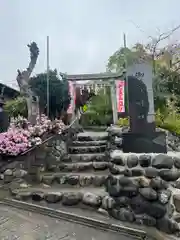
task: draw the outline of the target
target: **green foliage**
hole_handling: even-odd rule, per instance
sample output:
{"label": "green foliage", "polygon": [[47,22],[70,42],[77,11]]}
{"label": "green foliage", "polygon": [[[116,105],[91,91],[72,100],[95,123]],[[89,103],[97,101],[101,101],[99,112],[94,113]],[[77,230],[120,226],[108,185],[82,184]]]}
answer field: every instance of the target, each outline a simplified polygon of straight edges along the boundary
{"label": "green foliage", "polygon": [[170,108],[168,114],[165,115],[161,113],[160,112],[159,110],[156,114],[156,126],[160,127],[169,131],[178,135],[180,135],[180,115],[178,113],[171,111],[171,109]]}
{"label": "green foliage", "polygon": [[98,94],[99,95],[94,96],[89,104],[89,109],[92,110],[98,114],[103,115],[112,114],[112,106],[111,101],[110,88],[107,87],[104,93],[104,89],[101,89]]}
{"label": "green foliage", "polygon": [[132,49],[126,48],[121,48],[118,50],[111,56],[109,58],[107,66],[108,71],[115,71],[117,72],[123,70],[125,67],[125,55],[126,57],[126,63],[128,66],[132,64],[141,58],[142,59],[148,59],[149,61],[150,57],[148,53],[147,54],[147,49],[141,44],[137,43]]}
{"label": "green foliage", "polygon": [[[65,79],[61,80],[58,75],[56,70],[51,70],[49,74],[49,96],[50,116],[48,117],[53,118],[57,116],[57,115],[60,116],[61,112],[66,111],[68,107],[70,102],[69,89],[68,83]],[[47,74],[45,73],[41,73],[30,79],[30,85],[32,89],[37,95],[39,98],[40,109],[41,113],[45,113],[46,112],[47,100]],[[8,101],[6,104],[5,109],[9,112],[10,116],[15,117],[19,115],[26,117],[27,117],[27,107],[25,99],[22,97],[18,97],[17,99]]]}
{"label": "green foliage", "polygon": [[105,93],[103,88],[96,96],[92,97],[92,99],[90,103],[88,105],[88,110],[82,117],[82,125],[86,126],[97,125],[95,126],[105,125],[105,126],[110,124],[111,122],[112,124],[112,107],[111,100],[110,89],[107,87],[105,90],[106,91]]}
{"label": "green foliage", "polygon": [[114,71],[118,72],[125,68],[125,54],[127,59],[127,64],[128,66],[137,61],[142,60],[147,60],[152,62],[154,75],[153,82],[154,99],[155,105],[155,110],[159,110],[165,114],[169,100],[173,100],[176,99],[176,106],[180,108],[180,76],[179,72],[180,66],[180,61],[179,48],[175,47],[174,45],[170,45],[161,49],[158,49],[158,53],[152,51],[149,45],[145,46],[141,44],[137,43],[133,48],[121,48],[117,51],[111,56],[109,58],[107,66],[107,71]]}
{"label": "green foliage", "polygon": [[5,109],[9,114],[11,117],[15,117],[15,118],[19,116],[19,115],[24,117],[27,118],[27,107],[25,98],[21,97],[20,97],[16,98],[17,99],[7,101],[5,105]]}
{"label": "green foliage", "polygon": [[[169,131],[178,135],[180,135],[180,115],[176,113],[170,111],[165,115],[158,110],[157,111],[155,117],[156,127],[161,127],[159,128],[165,129]],[[118,125],[121,126],[129,126],[129,122],[128,118],[120,118],[118,122]]]}
{"label": "green foliage", "polygon": [[92,112],[87,112],[82,116],[81,117],[81,122],[82,126],[106,126],[112,123],[112,115],[102,115],[96,113],[96,112],[90,111]]}
{"label": "green foliage", "polygon": [[129,126],[129,119],[127,118],[120,118],[118,121],[118,125],[121,126]]}
{"label": "green foliage", "polygon": [[[69,89],[67,80],[65,79],[61,80],[56,70],[51,70],[49,73],[49,99],[50,115],[49,117],[53,118],[58,115],[60,116],[61,112],[65,111],[67,110],[70,103]],[[30,85],[33,91],[39,96],[39,100],[40,108],[41,112],[46,112],[47,102],[47,73],[41,73],[30,79]]]}

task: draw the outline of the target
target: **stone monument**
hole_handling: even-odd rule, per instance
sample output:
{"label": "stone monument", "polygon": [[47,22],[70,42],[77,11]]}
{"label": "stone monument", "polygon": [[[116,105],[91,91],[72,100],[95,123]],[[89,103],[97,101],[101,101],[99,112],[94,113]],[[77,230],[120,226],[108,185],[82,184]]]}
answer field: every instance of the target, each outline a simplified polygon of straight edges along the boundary
{"label": "stone monument", "polygon": [[150,152],[167,153],[166,142],[166,137],[165,132],[157,132],[155,126],[154,102],[152,84],[152,77],[153,79],[152,70],[152,66],[147,63],[141,63],[139,64],[134,64],[127,69],[128,98],[129,104],[130,131],[128,133],[124,133],[123,138],[123,152],[135,152],[139,153],[146,152],[146,153]]}

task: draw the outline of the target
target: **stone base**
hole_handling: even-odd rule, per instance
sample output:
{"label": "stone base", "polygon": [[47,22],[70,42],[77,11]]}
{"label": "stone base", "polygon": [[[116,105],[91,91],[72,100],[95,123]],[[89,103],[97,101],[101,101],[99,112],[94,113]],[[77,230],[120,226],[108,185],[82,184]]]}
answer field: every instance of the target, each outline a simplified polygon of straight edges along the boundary
{"label": "stone base", "polygon": [[122,145],[123,152],[127,153],[131,152],[138,153],[167,153],[166,138],[166,133],[164,132],[154,132],[150,134],[141,134],[129,132],[125,133],[123,133],[122,136],[123,140]]}

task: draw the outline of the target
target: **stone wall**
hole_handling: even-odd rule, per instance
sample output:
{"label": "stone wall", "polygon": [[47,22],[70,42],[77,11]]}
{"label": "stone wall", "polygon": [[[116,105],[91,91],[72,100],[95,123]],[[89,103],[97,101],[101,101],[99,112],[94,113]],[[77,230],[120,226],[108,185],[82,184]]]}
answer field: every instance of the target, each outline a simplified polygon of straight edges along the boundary
{"label": "stone wall", "polygon": [[22,187],[28,184],[35,183],[39,183],[40,179],[41,172],[47,171],[55,169],[58,164],[60,163],[62,158],[68,157],[67,149],[68,145],[72,141],[74,136],[76,139],[76,131],[69,129],[62,134],[58,135],[51,136],[40,145],[34,147],[25,153],[19,156],[14,157],[6,156],[1,156],[0,161],[0,183],[3,188],[13,188]]}
{"label": "stone wall", "polygon": [[[109,152],[107,160],[107,156],[97,163],[93,160],[91,165],[85,166],[89,168],[105,170],[109,171],[109,175],[107,174],[105,180],[103,176],[103,183],[99,184],[100,178],[95,180],[96,185],[103,185],[106,191],[105,194],[80,191],[72,192],[63,192],[63,188],[59,187],[59,192],[54,192],[50,189],[44,189],[44,192],[31,191],[18,193],[16,190],[19,188],[27,187],[28,184],[41,182],[40,176],[42,171],[54,171],[58,165],[62,166],[60,170],[62,173],[64,164],[60,164],[62,159],[68,158],[67,148],[76,137],[75,131],[69,131],[65,134],[54,137],[43,144],[30,151],[23,156],[17,157],[12,162],[1,161],[0,171],[1,171],[0,180],[2,185],[11,189],[11,191],[19,200],[30,199],[34,201],[45,201],[48,203],[61,203],[66,206],[77,205],[81,208],[81,204],[96,209],[102,210],[114,218],[119,220],[137,224],[143,224],[149,226],[153,226],[163,232],[180,236],[180,154],[175,153],[161,154],[134,154],[132,153],[126,154],[121,151],[121,134],[117,128],[115,133],[110,132],[109,137],[109,143],[107,149]],[[78,180],[74,176],[69,176],[68,184],[74,186],[77,190]],[[94,179],[86,177],[80,185],[83,187],[88,185],[92,185]],[[75,163],[69,165],[73,168],[81,167]]]}
{"label": "stone wall", "polygon": [[[110,127],[106,130],[109,132],[109,136],[111,140],[111,147],[115,149],[116,148],[122,148],[122,134],[128,131],[129,129],[129,127],[125,126],[124,127],[120,127],[116,126],[117,127],[111,126],[113,127]],[[159,132],[161,132],[161,131],[166,133],[166,137],[167,151],[173,151],[180,152],[180,136],[176,134],[172,133],[167,130],[159,128],[155,129]]]}
{"label": "stone wall", "polygon": [[[104,214],[108,214],[115,219],[126,222],[154,227],[163,232],[180,236],[180,189],[177,188],[180,186],[179,172],[180,166],[180,159],[176,157],[159,154],[138,154],[124,154],[120,151],[115,150],[111,153],[109,165],[109,169],[110,173],[107,177],[104,183],[106,194],[102,193],[82,192],[76,187],[77,191],[63,192],[63,188],[59,187],[59,191],[54,192],[49,188],[37,192],[37,190],[31,190],[19,192],[16,190],[12,192],[16,199],[25,201],[32,200],[38,202],[43,201],[43,205],[52,203],[61,204],[67,206],[76,206],[84,209],[85,206],[91,209],[95,209]],[[57,204],[57,208],[61,207]]]}
{"label": "stone wall", "polygon": [[134,154],[132,153],[126,154],[122,152],[116,143],[114,140],[121,137],[122,128],[119,132],[117,127],[110,132],[111,144],[115,150],[111,150],[109,168],[110,174],[106,183],[106,191],[108,192],[111,199],[109,201],[113,202],[113,207],[107,211],[111,216],[122,221],[133,222],[150,226],[154,226],[161,231],[171,234],[175,234],[180,236],[180,154],[170,152],[167,154]]}

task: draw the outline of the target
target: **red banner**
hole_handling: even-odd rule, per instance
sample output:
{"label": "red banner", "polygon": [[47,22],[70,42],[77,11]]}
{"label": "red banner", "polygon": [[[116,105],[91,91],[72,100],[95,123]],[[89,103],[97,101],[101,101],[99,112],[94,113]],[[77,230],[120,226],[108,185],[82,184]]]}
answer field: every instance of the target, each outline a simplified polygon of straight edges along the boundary
{"label": "red banner", "polygon": [[122,113],[125,112],[125,81],[123,80],[120,80],[116,81],[116,95],[117,105],[117,109],[118,113]]}

